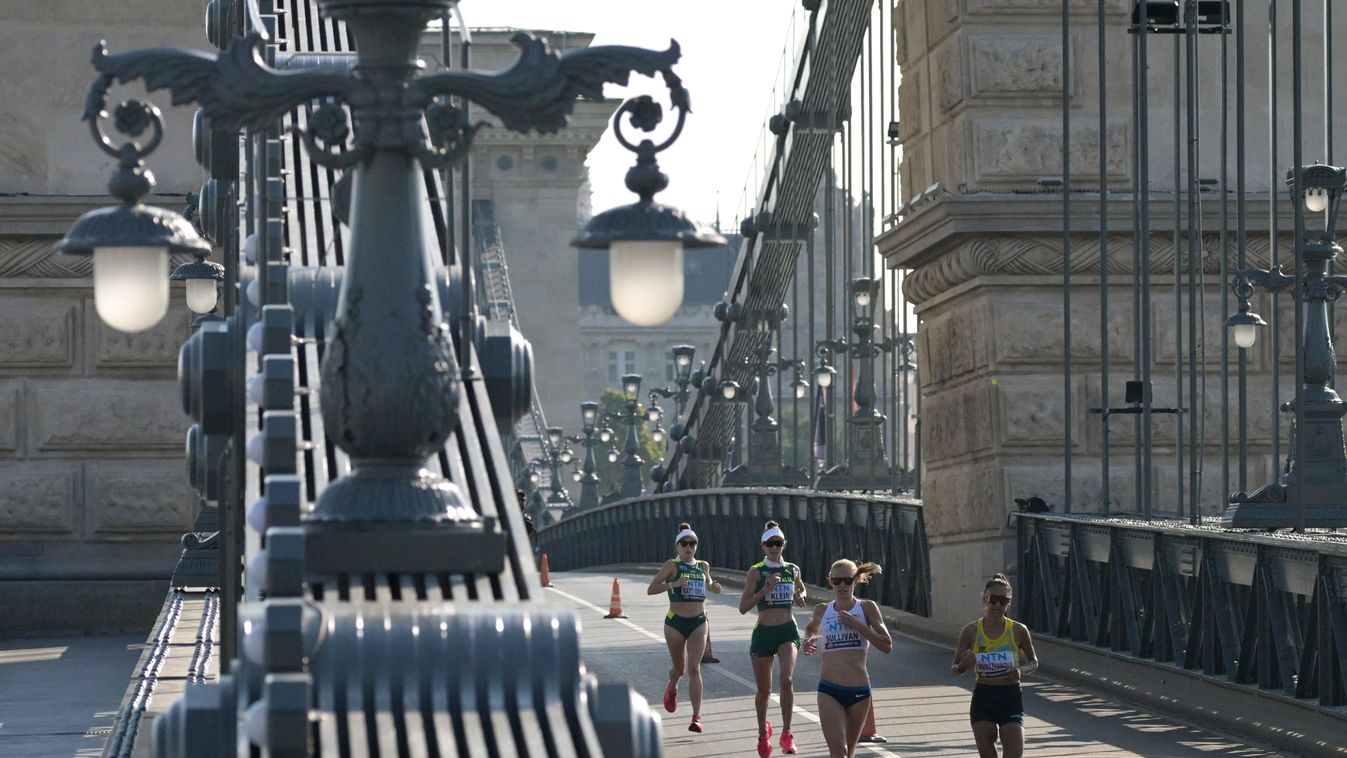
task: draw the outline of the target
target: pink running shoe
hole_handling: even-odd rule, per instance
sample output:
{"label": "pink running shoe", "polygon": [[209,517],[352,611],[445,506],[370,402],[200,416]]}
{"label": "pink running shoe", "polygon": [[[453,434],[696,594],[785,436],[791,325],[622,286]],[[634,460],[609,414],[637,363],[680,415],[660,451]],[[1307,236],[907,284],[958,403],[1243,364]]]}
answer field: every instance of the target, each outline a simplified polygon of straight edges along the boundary
{"label": "pink running shoe", "polygon": [[779,744],[785,754],[796,754],[798,751],[794,741],[792,732],[788,730],[781,733]]}
{"label": "pink running shoe", "polygon": [[663,705],[666,711],[672,713],[676,711],[678,700],[678,693],[676,683],[670,682],[667,686],[663,696]]}
{"label": "pink running shoe", "polygon": [[757,745],[757,751],[760,758],[769,758],[772,753],[772,746],[770,742],[770,738],[772,734],[772,726],[770,720],[766,724],[766,730],[765,734],[761,735]]}
{"label": "pink running shoe", "polygon": [[702,722],[699,716],[693,716],[690,724],[688,728],[689,732],[703,733],[703,727]]}

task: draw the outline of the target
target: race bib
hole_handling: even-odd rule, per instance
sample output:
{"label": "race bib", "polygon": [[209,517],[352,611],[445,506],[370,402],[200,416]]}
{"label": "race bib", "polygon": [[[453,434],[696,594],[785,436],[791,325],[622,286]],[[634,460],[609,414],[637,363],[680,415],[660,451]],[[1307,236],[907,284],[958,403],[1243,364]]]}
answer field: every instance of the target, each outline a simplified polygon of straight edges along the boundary
{"label": "race bib", "polygon": [[824,650],[837,650],[851,648],[859,648],[861,644],[861,637],[859,632],[851,629],[842,624],[840,619],[830,619],[825,628],[824,645]]}
{"label": "race bib", "polygon": [[993,677],[1005,675],[1014,668],[1013,651],[996,651],[994,652],[981,652],[976,654],[976,670],[978,674],[987,677]]}
{"label": "race bib", "polygon": [[682,598],[684,601],[697,600],[704,600],[706,596],[705,580],[701,579],[689,579],[687,583],[682,589]]}
{"label": "race bib", "polygon": [[767,601],[772,604],[788,604],[794,601],[794,586],[793,582],[781,582],[773,587]]}

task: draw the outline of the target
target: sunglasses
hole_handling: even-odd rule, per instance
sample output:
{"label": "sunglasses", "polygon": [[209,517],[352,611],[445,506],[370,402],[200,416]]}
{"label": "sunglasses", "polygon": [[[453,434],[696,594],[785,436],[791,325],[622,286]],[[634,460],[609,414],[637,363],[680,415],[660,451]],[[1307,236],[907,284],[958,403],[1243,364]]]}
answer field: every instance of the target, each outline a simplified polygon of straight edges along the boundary
{"label": "sunglasses", "polygon": [[678,544],[684,547],[696,547],[698,543],[696,540],[680,540]]}
{"label": "sunglasses", "polygon": [[766,547],[773,548],[783,547],[785,543],[783,540],[774,539],[763,543]]}
{"label": "sunglasses", "polygon": [[850,576],[846,577],[831,577],[830,580],[832,585],[837,586],[845,584],[849,586],[852,585],[855,580],[855,576]]}
{"label": "sunglasses", "polygon": [[1010,603],[1012,598],[1008,596],[1004,596],[988,595],[986,602],[991,605],[1008,606]]}

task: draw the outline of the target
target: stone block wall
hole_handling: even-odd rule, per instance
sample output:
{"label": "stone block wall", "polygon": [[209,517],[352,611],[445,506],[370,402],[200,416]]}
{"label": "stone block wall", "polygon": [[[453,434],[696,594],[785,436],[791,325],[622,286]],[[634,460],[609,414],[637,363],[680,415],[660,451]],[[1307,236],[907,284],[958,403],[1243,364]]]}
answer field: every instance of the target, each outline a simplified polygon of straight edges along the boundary
{"label": "stone block wall", "polygon": [[[896,0],[902,187],[907,200],[937,183],[942,186],[875,241],[891,267],[910,269],[904,288],[919,316],[925,513],[930,536],[936,618],[962,620],[976,613],[981,586],[992,573],[1014,567],[1013,498],[1038,495],[1062,511],[1065,494],[1065,441],[1069,425],[1073,460],[1071,510],[1102,512],[1104,478],[1108,479],[1112,512],[1135,512],[1140,493],[1133,470],[1137,437],[1132,417],[1114,416],[1109,425],[1109,471],[1102,470],[1102,418],[1088,409],[1123,406],[1124,384],[1135,366],[1133,297],[1131,43],[1128,0],[1106,0],[1107,125],[1100,129],[1096,0],[1071,0],[1066,103],[1069,109],[1073,236],[1069,266],[1070,312],[1063,314],[1063,199],[1038,181],[1063,174],[1063,3],[1058,0]],[[1220,196],[1203,193],[1199,255],[1204,274],[1198,398],[1188,397],[1187,289],[1180,307],[1175,304],[1173,210],[1175,175],[1174,103],[1187,95],[1174,87],[1175,36],[1148,36],[1151,219],[1150,308],[1154,407],[1179,406],[1176,369],[1183,367],[1182,407],[1203,412],[1199,509],[1214,514],[1225,507],[1224,466],[1230,465],[1231,490],[1239,489],[1237,461],[1221,457],[1222,397],[1230,397],[1232,446],[1238,433],[1233,358],[1229,391],[1220,384],[1223,321],[1235,305],[1222,306],[1221,260],[1236,261],[1233,202],[1225,249],[1217,237]],[[1269,188],[1282,189],[1282,176],[1268,173],[1267,2],[1244,2],[1248,37],[1246,101],[1249,265],[1269,264]],[[1294,397],[1293,309],[1281,299],[1281,361],[1274,366],[1267,329],[1249,355],[1248,490],[1278,478],[1273,442],[1289,445],[1289,419],[1274,411],[1273,372],[1281,376],[1281,401]],[[1204,35],[1199,39],[1199,175],[1203,179],[1220,176],[1220,35]],[[1189,461],[1177,461],[1178,423],[1187,446],[1189,415],[1154,417],[1153,509],[1173,514],[1180,486],[1189,487]],[[1305,85],[1306,160],[1322,155],[1322,13],[1305,17]],[[1109,397],[1102,397],[1099,282],[1102,260],[1109,270]],[[1285,83],[1277,123],[1283,172],[1290,167],[1289,56],[1283,55],[1273,79]],[[1100,151],[1113,199],[1103,211],[1111,231],[1107,252],[1098,249]],[[1275,209],[1281,219],[1280,261],[1291,261],[1290,207],[1283,199]],[[1282,4],[1279,33],[1282,51],[1290,50],[1289,8]],[[1065,319],[1072,325],[1071,376],[1064,379]],[[1186,271],[1189,243],[1186,234],[1179,234],[1177,266]],[[1173,330],[1181,307],[1185,321],[1182,350]],[[1274,306],[1260,295],[1253,308],[1267,317]],[[1347,60],[1333,60],[1335,78],[1347,75]],[[1335,145],[1341,155],[1347,136],[1338,129]],[[1228,162],[1233,190],[1235,156],[1232,143]]]}
{"label": "stone block wall", "polygon": [[[182,451],[189,420],[182,410],[175,378],[178,348],[191,326],[179,287],[170,314],[158,327],[137,336],[105,328],[94,311],[90,262],[56,254],[52,245],[81,213],[110,203],[104,188],[115,162],[96,148],[80,115],[86,90],[96,75],[89,63],[91,49],[102,38],[113,52],[156,46],[208,47],[203,24],[204,4],[159,0],[89,3],[72,0],[39,3],[0,1],[0,98],[7,104],[0,116],[0,610],[0,636],[58,630],[147,629],[161,605],[183,532],[190,528],[197,504],[187,485]],[[163,92],[154,94],[167,122],[163,145],[146,161],[158,180],[159,204],[176,207],[203,182],[191,149],[192,108],[172,108]],[[136,85],[113,90],[112,101],[144,95]]]}

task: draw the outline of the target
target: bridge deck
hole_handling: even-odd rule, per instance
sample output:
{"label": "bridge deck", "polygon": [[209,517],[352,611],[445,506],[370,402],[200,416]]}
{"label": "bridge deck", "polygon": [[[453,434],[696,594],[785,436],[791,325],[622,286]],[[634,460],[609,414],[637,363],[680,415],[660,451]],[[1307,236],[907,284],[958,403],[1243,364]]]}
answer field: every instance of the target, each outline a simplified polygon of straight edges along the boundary
{"label": "bridge deck", "polygon": [[[1024,684],[1028,753],[1037,756],[1272,756],[1280,753],[1246,744],[1244,740],[1211,732],[1036,676]],[[956,680],[948,676],[949,651],[898,634],[891,656],[872,652],[869,669],[875,687],[877,728],[890,742],[877,746],[860,745],[859,756],[976,756],[967,719],[972,682],[967,676]],[[570,572],[551,574],[555,586],[544,597],[574,608],[583,621],[583,654],[586,665],[603,681],[626,681],[658,709],[669,665],[662,628],[667,598],[644,594],[650,577],[619,573],[626,621],[604,620],[613,574]],[[753,755],[756,740],[752,676],[747,653],[754,616],[737,614],[738,590],[728,587],[709,603],[713,649],[723,663],[703,666],[705,733],[698,735],[685,731],[691,712],[684,679],[677,713],[663,713],[667,758],[715,755]],[[801,756],[826,756],[826,747],[817,723],[818,658],[802,656],[796,670],[795,732]],[[774,700],[769,716],[779,730],[780,706]],[[796,620],[803,626],[808,616],[800,611]]]}

